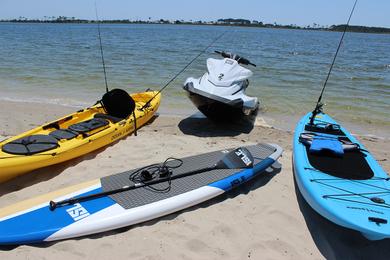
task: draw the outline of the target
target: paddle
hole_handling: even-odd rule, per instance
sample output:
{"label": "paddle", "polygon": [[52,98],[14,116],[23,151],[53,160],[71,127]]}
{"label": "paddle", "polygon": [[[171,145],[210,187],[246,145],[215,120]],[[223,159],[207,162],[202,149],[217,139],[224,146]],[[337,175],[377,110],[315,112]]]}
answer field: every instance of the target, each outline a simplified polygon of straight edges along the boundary
{"label": "paddle", "polygon": [[81,202],[110,195],[139,188],[156,184],[176,179],[201,173],[208,171],[219,169],[233,169],[248,168],[252,168],[253,166],[254,159],[251,153],[244,147],[240,147],[225,154],[217,163],[212,166],[199,169],[176,175],[170,175],[166,177],[161,178],[142,182],[138,182],[128,186],[124,186],[120,188],[84,196],[71,198],[56,202],[52,201],[49,202],[49,206],[50,210],[55,210],[58,206],[70,205]]}

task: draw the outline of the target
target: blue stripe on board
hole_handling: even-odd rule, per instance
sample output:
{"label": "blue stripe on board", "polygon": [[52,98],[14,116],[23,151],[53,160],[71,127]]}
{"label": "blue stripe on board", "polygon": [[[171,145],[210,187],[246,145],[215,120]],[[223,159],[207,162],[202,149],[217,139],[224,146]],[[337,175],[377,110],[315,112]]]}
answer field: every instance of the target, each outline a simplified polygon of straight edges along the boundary
{"label": "blue stripe on board", "polygon": [[[92,214],[97,212],[116,203],[110,198],[106,196],[77,204],[59,207],[52,212],[47,206],[0,222],[0,244],[18,244],[38,242],[42,241],[54,233],[63,228]],[[102,192],[102,188],[98,188],[80,195],[78,196]]]}
{"label": "blue stripe on board", "polygon": [[222,190],[226,191],[230,190],[236,186],[241,184],[249,180],[258,174],[262,172],[267,168],[271,166],[271,165],[276,161],[270,158],[267,158],[262,161],[254,166],[254,167],[250,169],[246,169],[236,173],[228,177],[210,184],[207,186],[210,186],[222,189]]}

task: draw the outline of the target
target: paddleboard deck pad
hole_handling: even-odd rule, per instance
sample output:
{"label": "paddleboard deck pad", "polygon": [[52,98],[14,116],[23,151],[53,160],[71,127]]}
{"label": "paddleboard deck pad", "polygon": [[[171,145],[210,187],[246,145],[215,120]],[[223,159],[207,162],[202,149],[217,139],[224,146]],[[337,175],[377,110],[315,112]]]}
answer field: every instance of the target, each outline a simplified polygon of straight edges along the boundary
{"label": "paddleboard deck pad", "polygon": [[[265,170],[272,166],[281,155],[283,150],[278,146],[272,144],[259,144],[246,147],[254,159],[253,167],[245,169],[215,169],[196,174],[174,179],[169,182],[163,182],[152,185],[92,199],[69,205],[62,205],[53,210],[49,209],[49,200],[57,201],[111,190],[134,184],[130,179],[138,169],[128,171],[74,186],[9,206],[0,210],[0,244],[4,245],[11,244],[25,244],[59,240],[93,234],[139,223],[153,219],[187,208],[217,196],[238,186],[258,175],[266,174]],[[193,170],[212,166],[231,150],[224,150],[183,158],[181,167],[172,169],[172,176],[179,175]]]}
{"label": "paddleboard deck pad", "polygon": [[367,238],[371,240],[378,240],[390,237],[390,178],[364,146],[344,128],[326,114],[321,113],[316,116],[312,125],[309,124],[312,113],[309,113],[301,119],[296,128],[294,137],[293,158],[294,171],[296,182],[301,193],[311,207],[324,217],[338,225],[361,232]]}

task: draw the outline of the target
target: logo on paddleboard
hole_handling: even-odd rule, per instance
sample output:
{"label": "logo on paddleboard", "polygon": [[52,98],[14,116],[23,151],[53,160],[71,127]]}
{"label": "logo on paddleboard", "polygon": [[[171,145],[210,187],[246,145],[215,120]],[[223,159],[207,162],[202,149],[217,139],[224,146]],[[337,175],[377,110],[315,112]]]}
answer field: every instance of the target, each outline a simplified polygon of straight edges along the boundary
{"label": "logo on paddleboard", "polygon": [[218,77],[219,80],[221,81],[224,76],[223,72],[222,74],[221,72]]}
{"label": "logo on paddleboard", "polygon": [[239,156],[242,161],[248,166],[250,166],[252,163],[251,159],[240,149],[237,149],[235,152],[237,156]]}
{"label": "logo on paddleboard", "polygon": [[68,214],[72,217],[74,221],[77,221],[82,219],[90,215],[90,214],[81,204],[77,203],[76,202],[75,206],[66,210]]}

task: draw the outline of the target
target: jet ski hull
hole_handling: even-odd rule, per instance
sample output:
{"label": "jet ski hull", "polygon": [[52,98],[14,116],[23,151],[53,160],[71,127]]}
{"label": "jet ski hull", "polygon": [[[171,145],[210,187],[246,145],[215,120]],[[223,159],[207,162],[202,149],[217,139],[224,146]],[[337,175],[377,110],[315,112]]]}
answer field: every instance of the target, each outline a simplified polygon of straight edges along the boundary
{"label": "jet ski hull", "polygon": [[254,108],[244,108],[242,99],[230,100],[225,100],[218,96],[214,96],[208,93],[196,93],[200,90],[192,91],[187,84],[184,88],[189,98],[192,102],[199,110],[201,112],[211,120],[219,122],[227,122],[243,120],[250,120],[257,115],[258,105]]}

